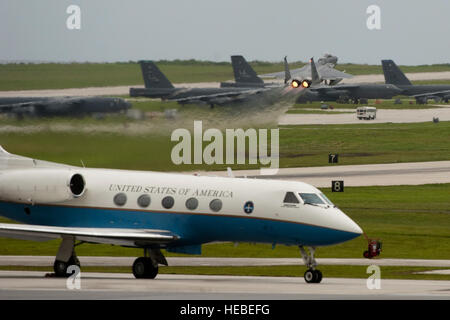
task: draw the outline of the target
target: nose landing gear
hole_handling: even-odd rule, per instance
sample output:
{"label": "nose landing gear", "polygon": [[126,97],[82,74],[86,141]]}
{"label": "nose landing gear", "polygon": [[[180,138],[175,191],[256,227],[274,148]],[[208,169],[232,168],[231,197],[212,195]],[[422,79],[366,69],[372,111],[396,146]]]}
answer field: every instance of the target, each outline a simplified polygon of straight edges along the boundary
{"label": "nose landing gear", "polygon": [[299,247],[302,258],[304,262],[308,269],[304,274],[304,278],[307,283],[320,283],[322,279],[322,275],[321,271],[316,269],[317,263],[314,257],[315,251],[315,247],[308,247],[310,252],[310,254],[308,254],[304,247],[300,245]]}

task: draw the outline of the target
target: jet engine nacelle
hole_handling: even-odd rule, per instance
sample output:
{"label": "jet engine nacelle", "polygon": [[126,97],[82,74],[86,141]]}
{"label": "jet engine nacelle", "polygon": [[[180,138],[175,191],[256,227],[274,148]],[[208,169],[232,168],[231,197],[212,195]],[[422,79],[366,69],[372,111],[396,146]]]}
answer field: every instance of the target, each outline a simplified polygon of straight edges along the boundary
{"label": "jet engine nacelle", "polygon": [[85,182],[82,175],[67,169],[34,169],[13,170],[0,173],[0,199],[7,201],[24,202],[33,204],[44,203],[57,203],[66,201],[80,197],[85,193]]}

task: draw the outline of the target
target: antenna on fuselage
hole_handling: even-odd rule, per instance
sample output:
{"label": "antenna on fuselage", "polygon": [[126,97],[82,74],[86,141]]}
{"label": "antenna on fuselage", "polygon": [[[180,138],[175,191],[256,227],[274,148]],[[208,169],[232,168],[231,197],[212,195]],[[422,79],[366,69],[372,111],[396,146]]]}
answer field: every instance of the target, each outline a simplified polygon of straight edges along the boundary
{"label": "antenna on fuselage", "polygon": [[233,178],[234,178],[234,175],[231,168],[229,167],[227,167],[227,171],[228,177]]}
{"label": "antenna on fuselage", "polygon": [[82,159],[80,159],[81,165],[82,163],[83,168],[85,168],[85,165]]}

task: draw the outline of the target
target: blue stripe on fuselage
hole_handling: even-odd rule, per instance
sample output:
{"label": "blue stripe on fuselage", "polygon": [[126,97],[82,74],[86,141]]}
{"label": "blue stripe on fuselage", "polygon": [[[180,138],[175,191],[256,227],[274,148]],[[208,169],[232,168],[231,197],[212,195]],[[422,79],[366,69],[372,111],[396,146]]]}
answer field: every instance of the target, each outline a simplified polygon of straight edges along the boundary
{"label": "blue stripe on fuselage", "polygon": [[[214,241],[256,242],[273,243],[292,245],[301,244],[311,246],[331,245],[349,240],[359,236],[359,234],[304,224],[259,218],[243,217],[215,214],[206,214],[186,212],[162,212],[118,209],[45,205],[39,205],[29,206],[25,204],[0,202],[0,215],[26,224],[68,227],[113,228],[138,228],[168,230],[179,236],[181,240],[176,244],[183,245],[199,244]],[[29,215],[25,211],[26,206],[31,210]]]}

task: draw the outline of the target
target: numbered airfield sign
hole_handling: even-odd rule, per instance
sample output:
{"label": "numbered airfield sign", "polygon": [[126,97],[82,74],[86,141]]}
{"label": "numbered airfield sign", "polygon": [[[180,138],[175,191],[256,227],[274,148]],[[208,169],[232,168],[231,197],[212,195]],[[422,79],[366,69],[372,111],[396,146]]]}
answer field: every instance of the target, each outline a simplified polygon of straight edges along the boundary
{"label": "numbered airfield sign", "polygon": [[331,186],[332,192],[343,192],[344,190],[344,181],[332,181],[332,185]]}
{"label": "numbered airfield sign", "polygon": [[338,154],[329,154],[328,158],[328,162],[331,163],[338,163]]}

